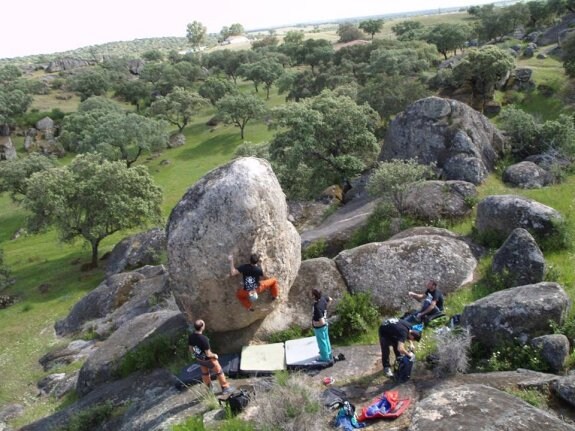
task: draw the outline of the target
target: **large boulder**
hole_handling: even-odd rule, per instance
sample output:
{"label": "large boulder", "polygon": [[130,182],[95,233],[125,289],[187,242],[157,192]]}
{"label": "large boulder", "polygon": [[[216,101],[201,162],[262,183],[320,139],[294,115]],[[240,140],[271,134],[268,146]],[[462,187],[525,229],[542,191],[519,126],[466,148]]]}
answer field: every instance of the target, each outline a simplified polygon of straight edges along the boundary
{"label": "large boulder", "polygon": [[302,261],[298,274],[289,292],[288,305],[288,312],[284,317],[289,325],[296,325],[303,328],[307,328],[311,327],[311,305],[313,301],[311,298],[311,290],[315,288],[319,289],[324,294],[331,297],[333,301],[329,306],[331,314],[343,296],[348,291],[346,285],[333,260],[324,257],[320,258],[312,259]]}
{"label": "large boulder", "polygon": [[156,228],[125,238],[116,245],[107,259],[106,274],[107,276],[139,268],[146,265],[157,265],[166,250],[166,235],[164,229]]}
{"label": "large boulder", "polygon": [[[200,318],[204,319],[214,341],[227,350],[239,349],[257,334],[286,328],[284,316],[288,310],[286,302],[290,288],[298,273],[301,257],[299,235],[288,219],[285,196],[269,163],[265,160],[249,157],[237,159],[210,172],[189,189],[171,213],[167,228],[168,269],[171,287],[179,307],[190,321]],[[236,265],[248,262],[251,252],[260,254],[264,275],[277,278],[280,289],[279,299],[271,304],[269,295],[261,295],[254,312],[248,312],[235,297],[235,291],[240,287],[241,277],[229,278],[230,266],[226,255],[234,254]]]}
{"label": "large boulder", "polygon": [[501,343],[518,341],[524,345],[531,338],[547,334],[549,330],[550,320],[560,325],[564,322],[570,306],[570,299],[564,290],[559,284],[550,282],[543,282],[498,291],[465,306],[462,315],[462,325],[470,328],[475,340],[488,347],[495,347]]}
{"label": "large boulder", "polygon": [[471,384],[437,390],[417,403],[408,431],[417,431],[458,430],[507,431],[543,430],[550,431],[572,431],[573,427],[547,412],[534,407],[522,400],[510,394],[488,386],[479,384]]}
{"label": "large boulder", "polygon": [[474,199],[477,195],[477,191],[475,185],[471,183],[462,181],[425,181],[416,183],[409,187],[404,203],[406,212],[417,218],[425,221],[448,220],[452,220],[462,218],[470,214],[474,203]]}
{"label": "large boulder", "polygon": [[414,159],[423,164],[436,163],[439,168],[443,169],[445,178],[449,180],[463,180],[477,185],[483,182],[488,174],[493,168],[504,146],[504,136],[491,124],[487,118],[464,103],[454,100],[430,97],[415,102],[392,120],[387,131],[379,159],[385,161],[396,159]]}
{"label": "large boulder", "polygon": [[550,334],[534,338],[530,341],[532,346],[540,350],[541,356],[549,366],[551,371],[557,373],[564,370],[565,363],[569,355],[570,347],[568,338],[562,334]]}
{"label": "large boulder", "polygon": [[536,188],[540,188],[548,185],[552,183],[553,178],[547,171],[531,161],[525,161],[511,165],[505,169],[502,178],[504,182],[516,187],[529,189]]}
{"label": "large boulder", "polygon": [[556,224],[562,221],[563,219],[559,212],[552,208],[533,200],[523,197],[515,195],[491,195],[480,201],[477,207],[477,213],[475,223],[475,227],[480,234],[493,234],[503,237],[507,237],[515,228],[523,228],[527,230],[539,239],[553,234],[556,230]]}
{"label": "large boulder", "polygon": [[371,294],[376,305],[392,312],[413,308],[415,304],[406,293],[411,290],[421,290],[429,279],[437,280],[441,291],[445,293],[453,292],[464,284],[472,280],[477,261],[467,244],[457,239],[435,235],[419,235],[378,243],[367,244],[342,252],[334,259],[351,293],[366,292]]}
{"label": "large boulder", "polygon": [[551,384],[551,388],[554,393],[566,402],[575,408],[575,374],[572,373],[568,375],[555,381]]}
{"label": "large boulder", "polygon": [[88,61],[83,59],[75,58],[60,58],[54,60],[49,63],[46,69],[46,73],[51,73],[64,71],[68,71],[80,68],[86,67],[92,64]]}
{"label": "large boulder", "polygon": [[545,274],[546,268],[544,256],[532,235],[526,229],[518,228],[513,230],[502,246],[498,250],[494,256],[492,262],[492,272],[501,276],[506,287],[513,287],[537,283],[543,281]]}
{"label": "large boulder", "polygon": [[9,136],[0,136],[0,161],[5,160],[13,160],[17,158],[17,153],[15,148]]}
{"label": "large boulder", "polygon": [[159,311],[141,315],[132,320],[122,327],[106,340],[99,345],[97,350],[88,358],[80,370],[77,383],[76,390],[80,396],[84,396],[98,386],[113,380],[118,376],[123,359],[128,354],[149,343],[159,336],[175,342],[180,337],[186,333],[188,325],[183,315],[178,311]]}
{"label": "large boulder", "polygon": [[95,289],[90,292],[74,305],[67,317],[56,322],[55,327],[56,333],[61,336],[65,336],[88,330],[104,337],[121,325],[138,315],[165,308],[170,308],[169,301],[171,297],[168,287],[166,270],[163,266],[152,267],[148,266],[135,271],[110,276]]}

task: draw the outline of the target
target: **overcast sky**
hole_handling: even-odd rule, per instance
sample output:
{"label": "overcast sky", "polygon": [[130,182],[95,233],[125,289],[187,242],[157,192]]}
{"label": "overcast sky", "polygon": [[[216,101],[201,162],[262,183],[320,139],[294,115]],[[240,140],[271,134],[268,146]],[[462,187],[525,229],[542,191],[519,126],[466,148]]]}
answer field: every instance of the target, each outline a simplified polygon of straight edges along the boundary
{"label": "overcast sky", "polygon": [[207,26],[209,32],[218,33],[223,26],[240,23],[248,30],[297,23],[450,7],[492,3],[493,0],[307,0],[216,0],[209,1],[187,0],[162,0],[158,1],[138,0],[6,0],[2,6],[2,21],[0,25],[0,58],[58,52],[81,47],[115,41],[153,37],[174,36],[185,37],[187,24],[196,20]]}

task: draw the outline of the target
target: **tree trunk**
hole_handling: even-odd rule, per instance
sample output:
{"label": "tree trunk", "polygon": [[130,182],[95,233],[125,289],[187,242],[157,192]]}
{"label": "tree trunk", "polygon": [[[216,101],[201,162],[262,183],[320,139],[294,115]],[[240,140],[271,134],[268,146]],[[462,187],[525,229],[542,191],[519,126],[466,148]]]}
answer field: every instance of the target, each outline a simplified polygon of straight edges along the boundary
{"label": "tree trunk", "polygon": [[240,126],[240,132],[242,141],[244,138],[244,127],[246,126]]}
{"label": "tree trunk", "polygon": [[97,268],[98,266],[98,250],[100,239],[90,240],[92,252],[92,257],[91,264],[93,268]]}

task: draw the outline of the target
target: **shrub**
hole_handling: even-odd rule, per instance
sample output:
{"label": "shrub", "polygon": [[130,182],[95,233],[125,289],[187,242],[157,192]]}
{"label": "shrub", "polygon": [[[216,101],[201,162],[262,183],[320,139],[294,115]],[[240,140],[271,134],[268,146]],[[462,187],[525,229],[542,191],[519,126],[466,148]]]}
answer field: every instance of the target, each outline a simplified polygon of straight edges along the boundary
{"label": "shrub", "polygon": [[554,321],[550,321],[550,326],[554,334],[563,334],[568,338],[571,345],[574,343],[575,337],[575,316],[571,316],[570,318],[566,319],[562,325],[560,325]]}
{"label": "shrub", "polygon": [[516,397],[521,399],[531,405],[538,408],[543,409],[547,406],[547,396],[536,389],[510,389],[506,391]]}
{"label": "shrub", "polygon": [[331,414],[321,403],[320,397],[322,389],[307,376],[297,373],[289,374],[282,384],[275,383],[270,390],[256,400],[257,415],[254,416],[253,421],[256,429],[291,431],[309,430],[322,431],[331,429],[327,419]]}
{"label": "shrub", "polygon": [[293,326],[285,330],[276,332],[272,334],[268,338],[269,343],[280,343],[284,342],[288,340],[295,339],[312,336],[313,334],[312,329],[303,329],[297,326]]}
{"label": "shrub", "polygon": [[435,365],[433,369],[435,375],[440,378],[458,373],[463,373],[467,372],[470,364],[469,352],[472,338],[468,328],[445,332],[437,332],[434,334],[436,350],[434,353],[435,359]]}
{"label": "shrub", "polygon": [[479,343],[472,344],[472,356],[477,369],[484,372],[499,371],[508,371],[515,370],[519,368],[525,368],[536,371],[549,372],[550,370],[548,363],[541,357],[541,349],[532,346],[527,344],[522,345],[518,341],[502,343],[491,349],[487,349]]}
{"label": "shrub", "polygon": [[327,248],[327,243],[324,238],[313,242],[302,251],[302,259],[305,260],[324,256]]}
{"label": "shrub", "polygon": [[95,405],[73,416],[67,426],[61,429],[64,431],[90,431],[96,429],[107,420],[111,418],[114,412],[114,408],[111,402],[107,402]]}
{"label": "shrub", "polygon": [[127,353],[122,360],[118,368],[119,377],[125,377],[138,370],[147,370],[159,367],[165,367],[177,361],[187,361],[188,357],[188,347],[187,336],[184,334],[175,340],[162,336],[155,337],[137,348]]}
{"label": "shrub", "polygon": [[351,338],[366,333],[372,328],[379,323],[379,314],[377,309],[373,304],[371,296],[366,293],[359,293],[352,295],[346,293],[335,309],[335,313],[339,319],[330,326],[330,334],[334,339],[341,338]]}

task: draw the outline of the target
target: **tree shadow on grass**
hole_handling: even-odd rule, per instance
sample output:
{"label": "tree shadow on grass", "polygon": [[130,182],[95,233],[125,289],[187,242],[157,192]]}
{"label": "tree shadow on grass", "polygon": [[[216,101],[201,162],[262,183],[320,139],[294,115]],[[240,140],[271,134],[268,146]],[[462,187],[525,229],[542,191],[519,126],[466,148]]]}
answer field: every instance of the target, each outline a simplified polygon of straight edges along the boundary
{"label": "tree shadow on grass", "polygon": [[180,151],[176,158],[182,160],[190,160],[213,156],[214,154],[218,154],[222,155],[227,154],[232,155],[235,149],[241,142],[238,133],[229,133],[225,134],[219,134],[208,139],[195,146],[191,146]]}

